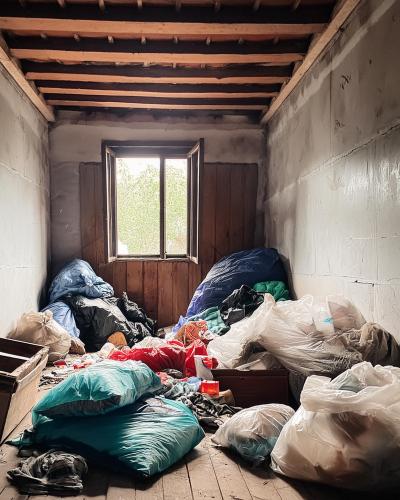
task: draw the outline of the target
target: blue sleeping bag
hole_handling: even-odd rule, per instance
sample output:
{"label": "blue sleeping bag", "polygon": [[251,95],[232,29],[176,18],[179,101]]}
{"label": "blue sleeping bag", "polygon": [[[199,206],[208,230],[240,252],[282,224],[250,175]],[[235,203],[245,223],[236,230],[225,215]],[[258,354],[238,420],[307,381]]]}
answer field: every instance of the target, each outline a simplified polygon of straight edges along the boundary
{"label": "blue sleeping bag", "polygon": [[113,296],[114,292],[112,286],[104,281],[101,277],[97,276],[93,269],[86,261],[79,259],[74,259],[61,270],[52,281],[49,291],[49,302],[52,303],[67,294],[78,295],[82,295],[88,298],[100,298]]}
{"label": "blue sleeping bag", "polygon": [[[186,314],[186,318],[197,314],[213,306],[220,306],[223,300],[229,296],[233,291],[239,288],[243,285],[253,286],[255,283],[265,281],[282,281],[287,284],[286,273],[276,249],[270,248],[254,248],[256,249],[241,251],[230,255],[223,258],[214,265],[200,285],[197,288],[190,303]],[[174,330],[185,322],[185,317],[181,317]]]}
{"label": "blue sleeping bag", "polygon": [[75,319],[71,309],[65,302],[57,301],[50,304],[40,311],[43,312],[49,309],[53,314],[53,319],[65,329],[71,336],[80,338],[80,331],[76,325]]}
{"label": "blue sleeping bag", "polygon": [[157,397],[139,400],[135,403],[118,409],[104,415],[50,419],[44,416],[39,416],[33,429],[27,431],[21,436],[8,442],[19,447],[32,446],[37,447],[67,449],[119,471],[126,469],[138,476],[148,477],[163,471],[178,461],[198,444],[204,437],[204,432],[190,409],[180,402]]}

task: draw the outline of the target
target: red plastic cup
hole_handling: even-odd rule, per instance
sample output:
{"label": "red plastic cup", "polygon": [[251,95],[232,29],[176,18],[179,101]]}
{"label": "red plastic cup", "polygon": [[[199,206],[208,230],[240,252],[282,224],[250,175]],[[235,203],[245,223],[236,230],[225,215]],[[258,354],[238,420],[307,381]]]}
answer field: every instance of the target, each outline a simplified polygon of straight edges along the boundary
{"label": "red plastic cup", "polygon": [[219,396],[219,381],[202,381],[201,386],[201,393],[206,394],[210,396]]}

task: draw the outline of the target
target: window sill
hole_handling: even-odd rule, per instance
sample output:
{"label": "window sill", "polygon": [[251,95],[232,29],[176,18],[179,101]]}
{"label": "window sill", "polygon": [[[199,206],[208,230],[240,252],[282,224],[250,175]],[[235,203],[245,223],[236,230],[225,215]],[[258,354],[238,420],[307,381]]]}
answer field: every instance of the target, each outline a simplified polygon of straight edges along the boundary
{"label": "window sill", "polygon": [[131,261],[140,262],[193,262],[190,258],[186,257],[179,258],[179,257],[168,258],[164,259],[155,257],[118,257],[113,261],[116,262],[133,262]]}

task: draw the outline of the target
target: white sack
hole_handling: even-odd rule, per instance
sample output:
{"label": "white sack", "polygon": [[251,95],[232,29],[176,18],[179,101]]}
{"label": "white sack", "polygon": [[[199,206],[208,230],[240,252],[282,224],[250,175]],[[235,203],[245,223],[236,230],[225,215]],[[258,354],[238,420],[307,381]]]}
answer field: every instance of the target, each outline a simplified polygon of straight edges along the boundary
{"label": "white sack", "polygon": [[30,312],[23,314],[17,323],[15,330],[9,336],[10,338],[49,347],[49,354],[48,361],[51,362],[63,358],[69,351],[71,344],[71,337],[63,327],[53,319],[53,313],[49,310],[42,312]]}
{"label": "white sack", "polygon": [[281,301],[275,304],[262,319],[262,325],[258,325],[259,344],[278,359],[288,370],[307,375],[315,374],[330,375],[335,375],[362,361],[362,357],[360,353],[346,345],[339,335],[340,330],[335,330],[334,325],[359,326],[364,320],[351,303],[342,298],[328,297],[322,301],[309,295],[307,295],[296,301]]}
{"label": "white sack", "polygon": [[212,437],[212,442],[217,445],[223,447],[233,449],[245,459],[253,463],[257,464],[261,462],[269,456],[283,427],[294,414],[294,410],[288,406],[280,404],[266,404],[255,406],[242,410],[234,415],[221,426]]}
{"label": "white sack", "polygon": [[271,466],[274,471],[292,478],[321,482],[335,486],[357,490],[366,490],[392,487],[400,483],[400,368],[379,366],[373,367],[368,361],[356,365],[331,381],[327,377],[313,376],[307,379],[301,397],[302,405],[291,420],[283,428],[271,456]]}

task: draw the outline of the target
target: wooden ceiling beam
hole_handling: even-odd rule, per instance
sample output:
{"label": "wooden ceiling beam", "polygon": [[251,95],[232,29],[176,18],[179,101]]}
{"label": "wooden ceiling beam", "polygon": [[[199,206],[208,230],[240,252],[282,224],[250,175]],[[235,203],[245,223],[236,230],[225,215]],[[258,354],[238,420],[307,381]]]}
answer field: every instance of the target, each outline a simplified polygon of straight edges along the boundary
{"label": "wooden ceiling beam", "polygon": [[295,10],[285,7],[261,7],[255,12],[251,7],[245,10],[243,6],[231,6],[216,12],[208,6],[187,6],[179,12],[169,7],[161,7],[149,6],[144,9],[134,9],[130,6],[115,5],[102,12],[96,5],[86,5],[72,4],[65,10],[54,4],[36,4],[29,9],[29,16],[26,10],[17,3],[0,4],[0,29],[12,31],[26,31],[34,33],[80,34],[90,36],[153,36],[169,34],[173,36],[202,36],[229,35],[237,38],[251,36],[301,36],[321,32],[329,19],[331,6],[300,6]]}
{"label": "wooden ceiling beam", "polygon": [[54,115],[52,110],[46,103],[41,95],[36,90],[35,86],[25,78],[24,74],[15,62],[10,54],[6,43],[0,35],[0,62],[16,83],[32,103],[48,121],[54,121]]}
{"label": "wooden ceiling beam", "polygon": [[18,58],[45,61],[61,60],[66,62],[141,63],[213,64],[273,63],[277,64],[301,61],[307,50],[307,40],[283,40],[279,43],[267,42],[246,42],[239,45],[235,42],[217,42],[213,43],[193,42],[182,42],[178,44],[172,41],[159,42],[151,41],[144,43],[133,40],[115,40],[111,46],[106,40],[92,39],[48,38],[44,40],[39,37],[9,37],[8,43],[13,55]]}
{"label": "wooden ceiling beam", "polygon": [[[47,89],[51,88],[53,93],[61,93],[69,91],[77,92],[82,94],[95,91],[101,94],[106,94],[110,92],[123,93],[135,95],[149,95],[162,93],[167,96],[173,94],[175,95],[208,96],[220,97],[241,94],[244,96],[261,97],[269,97],[277,94],[281,88],[280,84],[266,84],[262,85],[254,84],[245,84],[241,85],[235,84],[227,84],[223,85],[215,84],[158,84],[154,83],[148,84],[128,83],[105,83],[62,81],[36,80],[36,84],[38,88]],[[48,90],[42,90],[48,93]]]}
{"label": "wooden ceiling beam", "polygon": [[56,99],[51,99],[47,102],[54,106],[58,106],[75,107],[79,108],[83,107],[100,108],[115,108],[138,109],[144,109],[151,110],[155,109],[174,110],[186,110],[190,111],[203,110],[208,110],[212,111],[219,110],[230,110],[234,111],[243,110],[259,110],[263,109],[263,105],[239,105],[235,104],[217,105],[202,104],[197,105],[183,104],[152,104],[138,103],[116,102],[107,102],[92,100],[83,101]]}
{"label": "wooden ceiling beam", "polygon": [[99,96],[141,97],[158,98],[172,98],[176,99],[193,98],[209,98],[216,99],[233,98],[242,99],[251,97],[252,98],[269,98],[277,96],[279,92],[254,92],[250,93],[246,92],[236,92],[226,93],[222,88],[220,92],[182,92],[142,91],[116,90],[112,89],[108,90],[92,89],[84,88],[46,87],[38,86],[39,90],[44,94],[82,95]]}
{"label": "wooden ceiling beam", "polygon": [[53,63],[40,63],[24,61],[22,67],[26,74],[26,78],[32,80],[71,81],[125,83],[159,83],[174,84],[178,83],[191,84],[251,84],[255,83],[260,84],[281,83],[289,80],[292,70],[292,66],[245,66],[237,65],[233,67],[219,68],[176,68],[160,66],[143,67],[143,66],[68,65]]}
{"label": "wooden ceiling beam", "polygon": [[312,45],[302,64],[298,68],[293,76],[284,87],[277,98],[273,101],[270,107],[266,109],[262,119],[262,123],[269,121],[274,115],[283,103],[298,85],[305,75],[325,49],[337,34],[347,19],[356,8],[360,4],[361,0],[340,0],[335,8],[332,19],[325,31],[318,37]]}
{"label": "wooden ceiling beam", "polygon": [[172,105],[176,104],[189,106],[205,105],[214,106],[225,105],[234,108],[237,106],[264,106],[271,102],[269,98],[250,97],[242,98],[236,98],[232,97],[226,98],[211,98],[207,97],[197,98],[180,98],[180,99],[168,97],[129,96],[105,95],[97,95],[95,99],[89,95],[67,95],[61,93],[57,94],[44,94],[45,99],[58,100],[62,100],[87,101],[92,99],[101,102],[131,103],[136,104],[146,104],[150,107],[154,104],[159,104]]}

